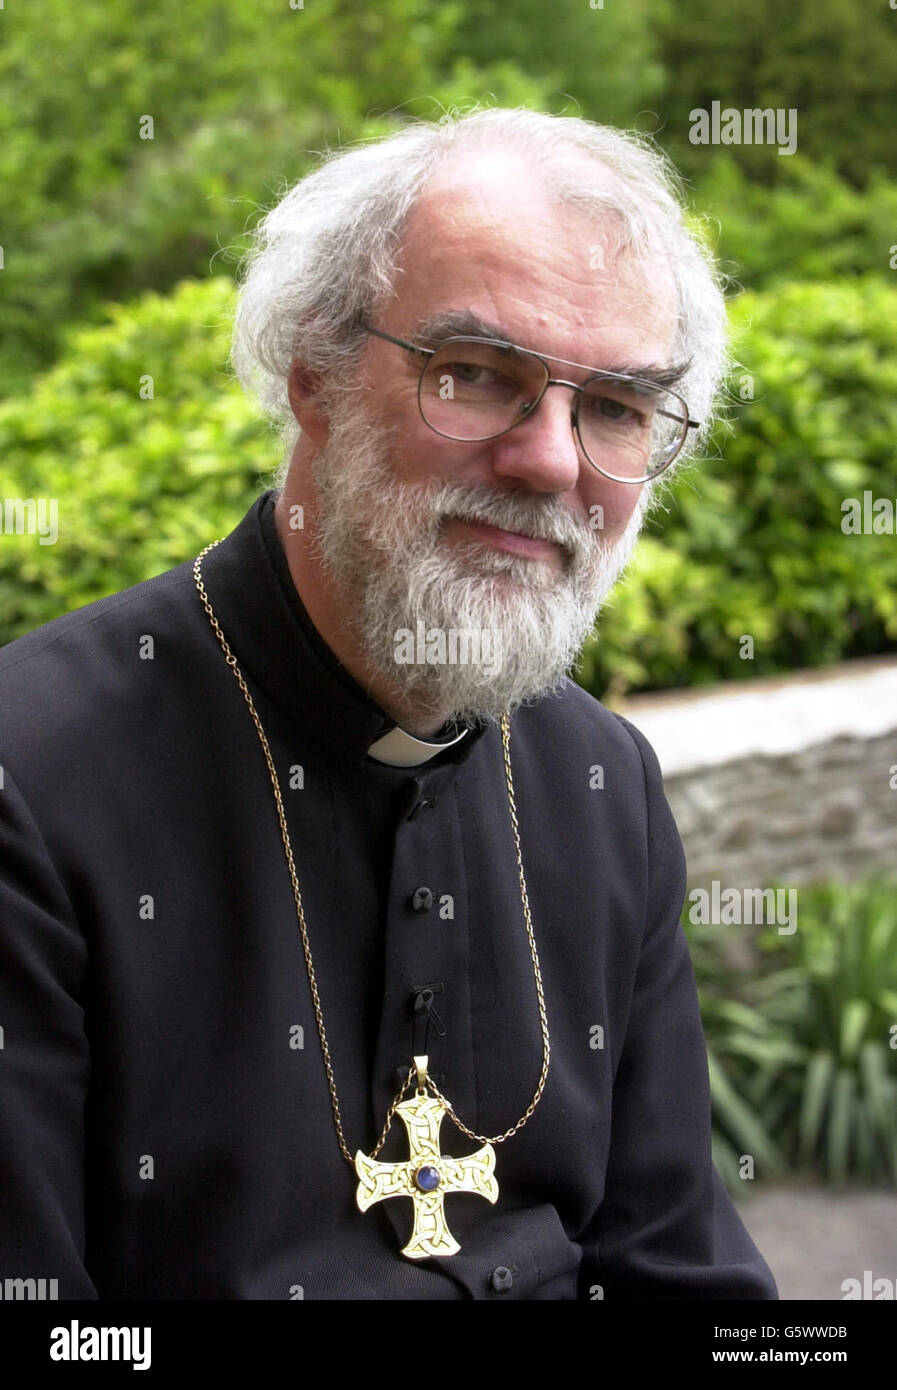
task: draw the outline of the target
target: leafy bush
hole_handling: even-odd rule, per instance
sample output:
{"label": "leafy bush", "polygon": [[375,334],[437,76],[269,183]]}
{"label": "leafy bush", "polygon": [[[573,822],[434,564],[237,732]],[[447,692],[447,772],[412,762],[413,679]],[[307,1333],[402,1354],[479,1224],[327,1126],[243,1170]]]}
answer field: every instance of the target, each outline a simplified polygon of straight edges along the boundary
{"label": "leafy bush", "polygon": [[[858,5],[849,0],[752,0],[750,7],[718,4],[718,0],[661,0],[651,8],[659,57],[668,78],[663,93],[663,138],[679,164],[691,177],[700,177],[712,148],[689,143],[689,111],[720,101],[721,107],[796,109],[798,150],[817,160],[831,161],[842,175],[862,185],[874,167],[894,173],[896,151],[893,136],[893,92],[897,53],[897,31],[889,5]],[[772,185],[793,156],[780,156],[769,146],[747,144],[735,147],[736,158],[753,179]]]}
{"label": "leafy bush", "polygon": [[[896,156],[890,121],[897,32],[886,6],[868,11],[845,0],[756,0],[747,35],[743,15],[708,0],[634,0],[605,8],[602,1],[554,7],[532,0],[498,8],[488,0],[432,5],[425,0],[383,0],[368,6],[341,0],[255,0],[251,3],[109,0],[95,7],[46,0],[10,8],[0,52],[0,180],[11,193],[4,205],[0,374],[10,395],[56,359],[65,328],[79,318],[99,322],[103,300],[126,299],[147,288],[163,292],[183,277],[204,276],[222,245],[229,245],[280,186],[307,171],[314,150],[383,133],[411,114],[431,116],[450,104],[475,99],[569,113],[651,132],[698,186],[699,204],[723,222],[721,250],[753,287],[800,275],[818,278],[884,269],[894,234],[894,191],[874,175],[893,174]],[[800,154],[782,158],[767,146],[703,147],[689,143],[690,109],[712,103],[798,109]],[[868,197],[806,163],[807,158],[830,161],[854,187],[869,184]],[[153,139],[141,139],[140,120],[149,114],[155,123]]]}
{"label": "leafy bush", "polygon": [[[739,1155],[752,1154],[758,1178],[802,1171],[838,1184],[850,1178],[873,1184],[897,1186],[897,899],[893,884],[874,882],[852,886],[816,885],[798,888],[799,916],[796,933],[783,937],[773,928],[693,926],[682,914],[692,953],[708,1047],[715,1122],[714,1158],[731,1191],[744,1190],[738,1175]],[[732,962],[738,949],[752,962],[749,970]],[[723,953],[719,934],[728,938],[729,959]],[[745,932],[757,932],[756,941],[748,942]]]}
{"label": "leafy bush", "polygon": [[[149,294],[129,307],[112,306],[110,324],[73,333],[62,361],[37,382],[31,395],[0,406],[0,498],[54,497],[59,503],[58,545],[41,545],[36,536],[5,534],[0,539],[0,630],[5,641],[61,614],[182,562],[234,527],[250,503],[255,486],[278,457],[272,436],[242,392],[225,374],[234,289],[230,281],[222,277],[203,284],[186,282],[170,298]],[[142,378],[152,377],[153,399],[141,399]]]}
{"label": "leafy bush", "polygon": [[588,4],[548,6],[541,0],[514,0],[513,6],[497,6],[490,0],[464,0],[458,11],[459,24],[452,41],[453,48],[471,59],[479,67],[487,67],[511,53],[522,71],[545,82],[550,91],[550,107],[598,121],[627,126],[635,125],[646,108],[661,100],[667,79],[657,53],[656,0],[630,0],[624,5]]}
{"label": "leafy bush", "polygon": [[716,154],[694,189],[694,200],[710,243],[726,274],[745,288],[764,289],[796,280],[821,281],[874,273],[892,281],[891,248],[897,241],[897,186],[891,176],[873,175],[861,191],[831,170],[800,155],[782,160],[776,184],[770,188],[747,175],[731,153]]}
{"label": "leafy bush", "polygon": [[[223,248],[231,245],[285,184],[297,180],[313,164],[313,151],[389,133],[408,115],[437,115],[443,105],[492,93],[498,103],[540,105],[546,90],[504,59],[480,69],[456,54],[451,43],[461,14],[455,5],[428,5],[425,0],[381,0],[375,7],[328,0],[293,7],[284,0],[223,5],[214,0],[105,1],[102,6],[73,6],[66,0],[43,0],[40,5],[20,6],[3,22],[7,41],[0,51],[0,74],[6,99],[0,107],[0,182],[13,193],[4,205],[0,371],[6,395],[24,389],[31,375],[56,360],[66,328],[79,319],[100,322],[104,299],[129,299],[145,288],[165,292],[182,278],[205,276]],[[152,138],[141,138],[142,117],[153,118]]]}

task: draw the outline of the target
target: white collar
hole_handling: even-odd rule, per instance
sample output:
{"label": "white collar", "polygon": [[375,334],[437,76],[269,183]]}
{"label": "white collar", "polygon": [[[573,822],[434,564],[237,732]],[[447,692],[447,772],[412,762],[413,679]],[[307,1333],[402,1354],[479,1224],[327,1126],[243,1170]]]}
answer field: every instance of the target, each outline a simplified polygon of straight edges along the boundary
{"label": "white collar", "polygon": [[368,755],[378,761],[392,766],[407,767],[425,763],[447,748],[461,741],[468,733],[470,729],[465,728],[454,738],[438,743],[429,742],[415,737],[397,726],[376,740],[368,749]]}

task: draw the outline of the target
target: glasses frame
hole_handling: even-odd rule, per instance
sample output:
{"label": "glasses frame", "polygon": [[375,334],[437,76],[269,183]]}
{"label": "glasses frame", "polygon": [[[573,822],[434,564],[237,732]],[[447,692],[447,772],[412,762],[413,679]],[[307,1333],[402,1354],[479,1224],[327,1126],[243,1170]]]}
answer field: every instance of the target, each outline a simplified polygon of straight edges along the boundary
{"label": "glasses frame", "polygon": [[[682,451],[690,428],[699,428],[701,422],[691,420],[685,399],[676,391],[636,376],[596,370],[587,365],[535,352],[504,340],[470,334],[449,336],[433,349],[425,348],[361,323],[363,331],[426,359],[422,367],[417,390],[418,409],[423,421],[431,431],[442,437],[465,443],[483,442],[500,437],[532,417],[550,386],[566,386],[577,394],[571,413],[571,425],[585,458],[596,471],[611,481],[638,484],[653,481],[669,468]],[[429,359],[448,344],[454,342],[477,343],[513,349],[539,361],[546,372],[546,381],[535,400],[526,404],[524,412],[505,429],[475,440],[459,440],[434,427],[425,416],[421,400],[422,383]],[[595,380],[616,381],[644,387],[652,391],[666,391],[681,403],[684,425],[678,445],[667,461],[654,472],[638,478],[622,478],[608,472],[592,459],[584,443],[579,426],[579,409],[586,387]],[[551,377],[550,360],[592,373],[582,385],[563,379]],[[668,418],[677,418],[668,412],[659,411]]]}

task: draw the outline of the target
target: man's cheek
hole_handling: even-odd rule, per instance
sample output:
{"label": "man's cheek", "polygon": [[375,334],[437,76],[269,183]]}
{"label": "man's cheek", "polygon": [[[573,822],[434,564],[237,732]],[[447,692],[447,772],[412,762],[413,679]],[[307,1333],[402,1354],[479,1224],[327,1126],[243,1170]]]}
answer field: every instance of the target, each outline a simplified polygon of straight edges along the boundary
{"label": "man's cheek", "polygon": [[625,528],[625,519],[621,519],[615,511],[608,510],[603,504],[591,504],[589,511],[589,530],[594,540],[605,546],[615,544]]}

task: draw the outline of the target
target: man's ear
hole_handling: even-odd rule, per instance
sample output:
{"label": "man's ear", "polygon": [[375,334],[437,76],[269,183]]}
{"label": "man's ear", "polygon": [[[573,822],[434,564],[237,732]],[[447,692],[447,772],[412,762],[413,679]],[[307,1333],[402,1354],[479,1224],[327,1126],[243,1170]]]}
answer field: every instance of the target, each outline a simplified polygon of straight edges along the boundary
{"label": "man's ear", "polygon": [[319,447],[326,443],[329,430],[328,420],[321,409],[317,398],[320,387],[320,377],[295,358],[292,362],[287,384],[288,398],[292,412],[303,432],[313,443]]}

